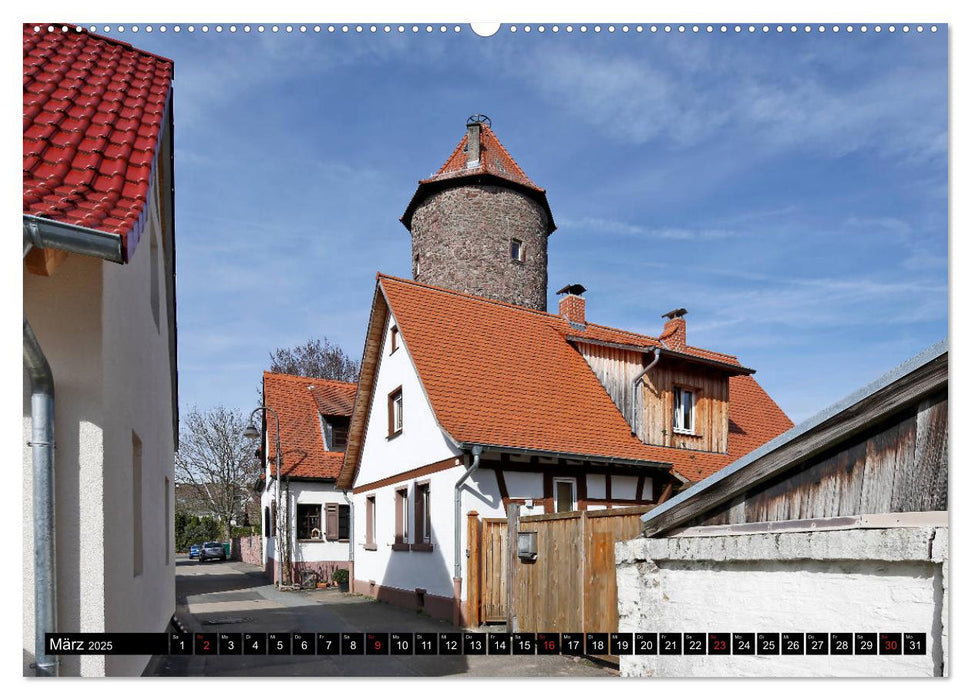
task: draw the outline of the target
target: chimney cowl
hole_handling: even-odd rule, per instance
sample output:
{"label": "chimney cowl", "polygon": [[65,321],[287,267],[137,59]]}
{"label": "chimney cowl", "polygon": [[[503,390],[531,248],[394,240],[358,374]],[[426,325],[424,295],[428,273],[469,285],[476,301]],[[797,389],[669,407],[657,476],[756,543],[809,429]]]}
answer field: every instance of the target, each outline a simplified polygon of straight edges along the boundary
{"label": "chimney cowl", "polygon": [[659,338],[662,342],[670,348],[677,351],[682,351],[687,347],[686,336],[686,323],[684,317],[687,313],[687,309],[679,308],[662,315],[662,318],[670,319],[665,324],[662,333]]}
{"label": "chimney cowl", "polygon": [[560,295],[563,295],[559,302],[559,315],[570,323],[572,327],[578,330],[584,330],[586,326],[585,313],[585,299],[581,296],[586,290],[581,284],[572,284],[566,286],[556,293]]}

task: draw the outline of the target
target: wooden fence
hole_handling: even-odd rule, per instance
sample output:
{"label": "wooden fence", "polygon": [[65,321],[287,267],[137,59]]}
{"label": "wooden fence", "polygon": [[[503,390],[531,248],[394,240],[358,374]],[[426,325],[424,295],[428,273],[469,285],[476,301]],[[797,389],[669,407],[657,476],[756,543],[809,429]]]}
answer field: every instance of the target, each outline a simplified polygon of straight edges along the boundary
{"label": "wooden fence", "polygon": [[480,519],[470,512],[469,526],[470,548],[468,620],[473,627],[484,622],[516,619],[516,630],[527,632],[616,632],[618,623],[614,543],[636,537],[643,527],[639,517],[651,507],[638,506],[594,511],[584,511],[523,517],[519,519],[518,531],[537,533],[537,559],[531,562],[520,561],[508,548],[507,519]]}

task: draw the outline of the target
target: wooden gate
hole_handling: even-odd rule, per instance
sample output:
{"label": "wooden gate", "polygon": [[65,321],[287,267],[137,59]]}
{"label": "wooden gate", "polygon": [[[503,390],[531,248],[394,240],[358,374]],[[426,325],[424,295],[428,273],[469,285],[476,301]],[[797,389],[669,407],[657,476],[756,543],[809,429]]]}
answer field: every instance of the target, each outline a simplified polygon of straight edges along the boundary
{"label": "wooden gate", "polygon": [[507,520],[503,518],[485,518],[481,520],[480,588],[481,622],[506,622],[506,588],[508,565],[506,537]]}
{"label": "wooden gate", "polygon": [[513,613],[517,618],[518,630],[532,632],[618,632],[616,573],[614,543],[638,536],[642,526],[640,517],[650,507],[632,507],[593,511],[585,511],[522,517],[519,522],[519,531],[533,531],[537,533],[537,559],[533,562],[515,561],[512,574],[513,596]]}
{"label": "wooden gate", "polygon": [[503,518],[479,518],[475,512],[469,513],[468,530],[469,551],[467,624],[474,627],[486,622],[505,622],[509,617],[507,609],[507,586],[512,586],[513,616],[517,617],[517,630],[533,632],[616,632],[618,625],[616,578],[614,543],[637,537],[641,530],[640,516],[651,508],[639,506],[596,511],[583,511],[520,517],[519,530],[537,532],[537,558],[535,562],[511,561],[507,548],[507,520]]}

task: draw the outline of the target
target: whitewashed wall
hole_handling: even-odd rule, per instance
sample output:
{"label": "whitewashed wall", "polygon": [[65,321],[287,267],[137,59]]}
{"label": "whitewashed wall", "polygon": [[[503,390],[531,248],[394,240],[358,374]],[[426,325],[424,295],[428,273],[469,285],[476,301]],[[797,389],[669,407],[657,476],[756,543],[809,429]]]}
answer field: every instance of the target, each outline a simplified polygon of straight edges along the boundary
{"label": "whitewashed wall", "polygon": [[[427,400],[408,350],[400,335],[398,349],[392,354],[390,350],[390,328],[396,324],[391,314],[385,327],[379,364],[356,484],[366,484],[406,471],[459,455],[459,451],[441,429]],[[403,406],[403,430],[394,438],[388,438],[388,417],[387,400],[389,393],[402,386]]]}
{"label": "whitewashed wall", "polygon": [[[355,579],[365,582],[372,581],[379,585],[411,591],[422,587],[431,595],[453,598],[454,552],[454,485],[466,469],[463,465],[425,476],[376,489],[354,494]],[[411,551],[392,551],[395,535],[395,491],[407,486],[409,491],[409,537],[414,541],[415,524],[414,519],[415,482],[429,481],[431,507],[431,552]],[[366,498],[369,494],[375,496],[375,542],[377,549],[372,551],[364,548],[366,536]],[[478,508],[463,496],[463,518],[468,510]],[[464,552],[466,533],[463,519],[461,536]]]}
{"label": "whitewashed wall", "polygon": [[620,632],[926,632],[929,649],[927,656],[621,656],[621,673],[626,676],[939,676],[947,658],[947,528],[893,528],[707,537],[640,538],[616,545]]}
{"label": "whitewashed wall", "polygon": [[[159,290],[159,326],[154,322],[150,301],[152,236],[158,238],[158,281],[165,283],[163,247],[154,199],[149,206],[154,210],[130,264],[122,265],[70,254],[50,278],[24,274],[24,310],[52,367],[55,383],[56,501],[59,628],[66,631],[162,632],[175,609],[173,520],[174,516],[174,449],[168,330],[164,288]],[[33,652],[32,465],[29,447],[24,447],[24,649]],[[139,675],[150,657],[144,656],[62,657],[61,672],[65,675]],[[142,532],[133,529],[132,432],[142,443]],[[29,381],[24,377],[24,444],[30,439]],[[136,575],[133,561],[134,537],[142,537],[142,572]]]}

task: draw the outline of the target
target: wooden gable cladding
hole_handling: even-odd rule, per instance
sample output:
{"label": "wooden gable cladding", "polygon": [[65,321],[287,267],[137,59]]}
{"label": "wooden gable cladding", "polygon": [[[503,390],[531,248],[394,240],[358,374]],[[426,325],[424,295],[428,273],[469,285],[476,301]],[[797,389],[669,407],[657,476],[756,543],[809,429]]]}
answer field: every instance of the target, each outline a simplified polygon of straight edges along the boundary
{"label": "wooden gable cladding", "polygon": [[[664,356],[644,377],[635,389],[633,383],[652,357],[649,352],[589,343],[578,342],[576,346],[638,438],[646,444],[722,453],[728,452],[729,414],[729,387],[728,374],[721,370]],[[674,433],[674,387],[691,390],[695,395],[694,434]]]}
{"label": "wooden gable cladding", "polygon": [[[723,453],[728,452],[729,414],[729,389],[728,376],[720,371],[664,358],[646,374],[638,388],[643,407],[641,420],[638,426],[638,437],[648,444]],[[674,388],[690,389],[694,396],[694,428],[691,434],[674,431]]]}

